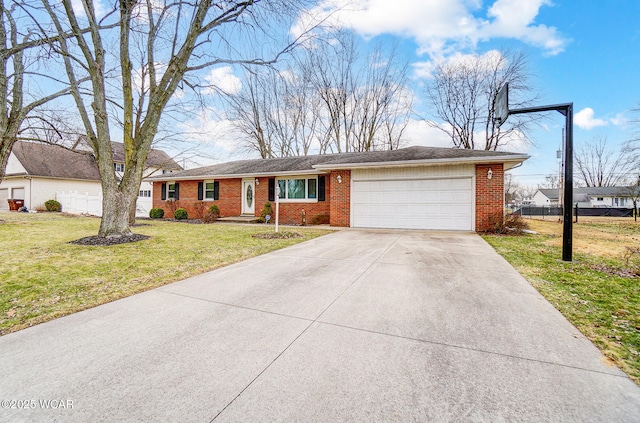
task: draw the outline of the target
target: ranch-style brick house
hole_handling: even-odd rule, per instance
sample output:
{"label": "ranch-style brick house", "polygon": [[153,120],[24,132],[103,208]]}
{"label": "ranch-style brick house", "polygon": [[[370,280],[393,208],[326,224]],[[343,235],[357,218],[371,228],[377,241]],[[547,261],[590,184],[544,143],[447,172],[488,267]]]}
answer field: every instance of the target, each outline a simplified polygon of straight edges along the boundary
{"label": "ranch-style brick house", "polygon": [[390,151],[332,154],[235,161],[146,178],[153,183],[153,207],[164,209],[166,217],[172,217],[172,211],[179,207],[186,209],[190,217],[199,217],[214,203],[218,206],[223,217],[238,216],[259,216],[266,201],[274,202],[278,186],[279,190],[280,222],[286,224],[302,224],[304,215],[306,223],[328,223],[332,226],[366,228],[388,228],[481,231],[486,229],[495,215],[502,215],[504,210],[504,172],[520,164],[530,156],[523,154],[492,151],[414,146]]}

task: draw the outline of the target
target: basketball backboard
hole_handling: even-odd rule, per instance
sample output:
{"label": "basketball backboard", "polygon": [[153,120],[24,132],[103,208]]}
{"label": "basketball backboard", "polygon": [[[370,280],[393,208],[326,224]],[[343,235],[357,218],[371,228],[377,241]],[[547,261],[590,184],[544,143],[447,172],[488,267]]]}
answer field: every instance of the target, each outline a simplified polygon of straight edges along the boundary
{"label": "basketball backboard", "polygon": [[508,87],[508,83],[505,83],[501,88],[496,96],[495,105],[494,118],[497,122],[500,127],[507,119],[509,115]]}

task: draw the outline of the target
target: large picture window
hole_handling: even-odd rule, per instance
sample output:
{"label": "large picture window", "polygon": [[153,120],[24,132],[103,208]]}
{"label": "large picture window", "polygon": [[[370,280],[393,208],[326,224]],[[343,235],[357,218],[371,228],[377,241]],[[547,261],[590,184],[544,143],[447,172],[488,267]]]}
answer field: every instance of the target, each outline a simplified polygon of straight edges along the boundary
{"label": "large picture window", "polygon": [[279,179],[276,181],[280,192],[279,199],[284,200],[317,200],[317,179],[315,178],[301,178]]}

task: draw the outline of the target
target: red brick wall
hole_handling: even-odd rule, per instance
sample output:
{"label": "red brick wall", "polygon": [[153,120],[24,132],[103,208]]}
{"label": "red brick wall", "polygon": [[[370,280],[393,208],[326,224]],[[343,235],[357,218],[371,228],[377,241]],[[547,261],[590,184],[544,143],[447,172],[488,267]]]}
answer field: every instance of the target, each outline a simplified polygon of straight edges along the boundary
{"label": "red brick wall", "polygon": [[[179,181],[179,199],[174,202],[172,208],[170,203],[165,200],[161,200],[162,196],[161,190],[163,182],[154,182],[153,187],[153,207],[162,208],[165,212],[165,217],[173,218],[172,210],[179,208],[185,208],[190,218],[202,218],[202,211],[206,212],[210,205],[214,203],[220,208],[221,217],[230,216],[237,216],[241,215],[242,197],[242,179],[236,178],[234,179],[218,179],[219,185],[219,199],[215,201],[204,201],[198,200],[198,181]],[[280,209],[279,222],[283,224],[302,224],[302,210],[305,210],[306,224],[312,224],[314,219],[324,215],[328,218],[330,211],[330,189],[331,183],[328,174],[325,180],[326,200],[315,203],[280,203]],[[260,177],[255,187],[255,216],[260,216],[263,208],[268,199],[268,177]],[[272,206],[275,212],[275,202],[272,202]]]}
{"label": "red brick wall", "polygon": [[219,199],[213,202],[220,208],[221,217],[238,216],[241,214],[242,182],[242,178],[237,178],[233,179],[221,179],[217,180],[219,183]]}
{"label": "red brick wall", "polygon": [[179,199],[172,204],[162,199],[162,182],[154,182],[153,187],[153,208],[163,208],[166,218],[173,218],[172,210],[178,208],[183,208],[187,210],[189,218],[201,218],[203,210],[205,213],[211,205],[215,203],[219,208],[222,217],[227,216],[235,216],[240,215],[241,199],[241,179],[219,179],[219,200],[213,201],[206,201],[198,200],[198,183],[203,181],[178,181],[179,185]]}
{"label": "red brick wall", "polygon": [[[504,216],[504,173],[502,164],[484,164],[482,165],[476,165],[476,231],[482,231],[488,229],[492,217],[497,215]],[[492,178],[488,180],[488,172],[490,168],[492,171]]]}
{"label": "red brick wall", "polygon": [[[330,209],[330,222],[331,226],[337,226],[350,227],[350,202],[351,170],[337,170],[331,172],[328,178],[331,180],[330,189],[328,192],[328,196],[331,200]],[[337,178],[339,174],[342,179],[342,183],[338,183]]]}
{"label": "red brick wall", "polygon": [[[313,224],[314,218],[319,218],[320,215],[326,215],[328,218],[330,211],[330,202],[329,193],[330,185],[329,176],[327,175],[325,182],[326,197],[325,201],[319,201],[316,203],[297,203],[281,202],[279,205],[279,223],[286,224],[302,224],[302,210],[305,210],[306,220],[306,224]],[[268,182],[269,178],[265,177],[260,177],[258,186],[256,184],[256,196],[255,215],[260,216],[265,203],[268,201]],[[271,201],[274,212],[275,213],[275,201]],[[271,217],[275,220],[275,214]]]}

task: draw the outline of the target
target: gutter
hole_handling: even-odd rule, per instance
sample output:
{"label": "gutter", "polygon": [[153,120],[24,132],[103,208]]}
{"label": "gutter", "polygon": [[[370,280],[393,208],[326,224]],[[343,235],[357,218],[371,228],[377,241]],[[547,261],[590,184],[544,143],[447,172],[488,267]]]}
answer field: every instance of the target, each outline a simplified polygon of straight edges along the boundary
{"label": "gutter", "polygon": [[335,164],[321,164],[312,166],[316,169],[321,170],[338,170],[360,168],[376,168],[391,167],[414,166],[436,166],[456,164],[467,164],[512,163],[515,165],[504,170],[508,170],[531,157],[528,155],[511,155],[509,156],[491,156],[479,158],[458,158],[436,159],[409,160],[386,162],[353,163]]}
{"label": "gutter", "polygon": [[218,180],[223,179],[254,178],[259,177],[270,177],[314,175],[327,173],[322,171],[311,169],[312,170],[288,171],[269,172],[255,173],[233,174],[208,174],[184,176],[171,176],[171,174],[164,174],[162,177],[158,176],[147,178],[143,178],[143,181],[150,182],[173,181],[196,180],[205,179],[203,180],[212,179]]}

